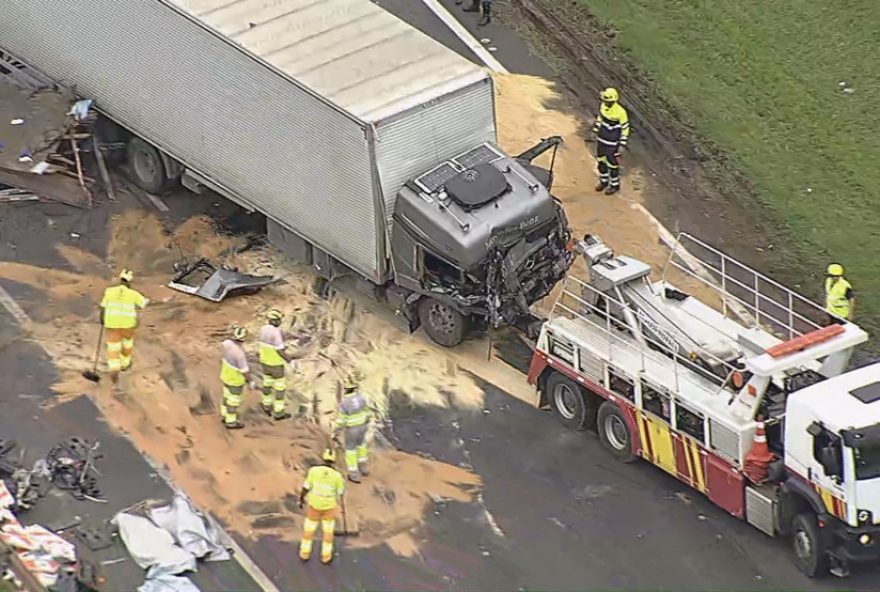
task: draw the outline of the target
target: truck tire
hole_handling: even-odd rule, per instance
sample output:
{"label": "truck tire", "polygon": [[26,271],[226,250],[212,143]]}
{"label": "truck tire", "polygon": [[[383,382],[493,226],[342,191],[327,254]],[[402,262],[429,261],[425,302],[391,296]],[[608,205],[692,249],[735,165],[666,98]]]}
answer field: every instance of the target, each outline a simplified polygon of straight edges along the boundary
{"label": "truck tire", "polygon": [[420,321],[429,337],[435,342],[446,347],[455,347],[463,341],[466,330],[466,317],[450,306],[432,298],[426,297],[419,302],[418,312]]}
{"label": "truck tire", "polygon": [[596,424],[596,412],[594,400],[574,381],[559,372],[553,372],[548,378],[545,386],[548,399],[555,415],[564,426],[570,429],[578,431],[584,431],[594,428]]}
{"label": "truck tire", "polygon": [[632,451],[633,437],[622,413],[615,403],[611,401],[606,401],[599,407],[597,421],[597,428],[600,441],[604,447],[608,450],[618,459],[626,463],[633,462],[636,458]]}
{"label": "truck tire", "polygon": [[128,166],[131,178],[135,185],[147,192],[154,193],[161,193],[169,185],[161,155],[157,149],[137,136],[131,138],[127,146],[128,158]]}
{"label": "truck tire", "polygon": [[791,529],[792,547],[798,569],[808,577],[813,578],[824,575],[829,569],[829,560],[825,542],[817,523],[817,516],[811,512],[805,512],[796,515],[793,520]]}

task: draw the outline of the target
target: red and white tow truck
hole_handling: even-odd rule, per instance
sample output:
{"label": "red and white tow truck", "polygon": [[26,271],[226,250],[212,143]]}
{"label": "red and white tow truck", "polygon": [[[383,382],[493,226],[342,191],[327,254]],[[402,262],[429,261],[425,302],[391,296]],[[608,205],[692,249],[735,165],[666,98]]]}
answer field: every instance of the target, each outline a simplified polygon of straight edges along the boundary
{"label": "red and white tow truck", "polygon": [[[651,267],[638,260],[614,254],[600,239],[588,235],[576,246],[587,261],[588,280],[567,277],[550,316],[540,331],[528,378],[539,390],[539,406],[550,406],[564,425],[577,430],[596,429],[603,446],[625,463],[642,457],[706,495],[712,502],[769,535],[790,537],[797,566],[810,578],[830,572],[843,578],[854,561],[880,561],[880,362],[846,373],[853,348],[869,339],[857,325],[840,319],[830,325],[823,308],[689,235],[680,235],[659,281],[650,281]],[[708,303],[682,291],[664,279],[672,269],[680,271]]]}

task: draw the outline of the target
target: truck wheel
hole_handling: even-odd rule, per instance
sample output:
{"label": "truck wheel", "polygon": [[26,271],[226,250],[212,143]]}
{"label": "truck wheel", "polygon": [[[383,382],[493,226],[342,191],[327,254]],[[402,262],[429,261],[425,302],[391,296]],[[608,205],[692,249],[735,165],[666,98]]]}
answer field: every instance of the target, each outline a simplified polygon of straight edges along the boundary
{"label": "truck wheel", "polygon": [[431,298],[427,297],[420,300],[418,312],[420,321],[429,337],[435,342],[446,347],[454,347],[463,341],[466,328],[466,319],[461,313],[450,306]]}
{"label": "truck wheel", "polygon": [[596,418],[595,405],[593,401],[576,382],[558,372],[553,372],[547,380],[545,388],[554,413],[562,424],[568,428],[579,431],[585,431],[595,427]]}
{"label": "truck wheel", "polygon": [[632,444],[633,440],[628,426],[622,413],[615,403],[611,401],[606,401],[599,407],[597,421],[598,435],[603,446],[622,462],[632,462],[636,458],[632,452]]}
{"label": "truck wheel", "polygon": [[129,171],[133,182],[142,189],[151,193],[159,193],[168,186],[165,168],[159,151],[147,142],[138,137],[132,137],[127,146]]}
{"label": "truck wheel", "polygon": [[796,565],[807,577],[812,578],[825,574],[828,570],[828,554],[818,525],[816,516],[811,512],[807,512],[796,515],[792,523],[792,547],[794,552]]}

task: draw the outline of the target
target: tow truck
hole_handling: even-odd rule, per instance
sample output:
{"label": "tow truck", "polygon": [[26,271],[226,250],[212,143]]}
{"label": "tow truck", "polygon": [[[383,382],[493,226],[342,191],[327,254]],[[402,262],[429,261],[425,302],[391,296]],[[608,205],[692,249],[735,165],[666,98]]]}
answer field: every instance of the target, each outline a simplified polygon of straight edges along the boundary
{"label": "tow truck", "polygon": [[[616,254],[597,237],[587,235],[576,247],[586,261],[586,280],[569,273],[538,336],[527,380],[538,390],[538,406],[551,409],[567,428],[596,431],[603,447],[624,463],[643,458],[705,495],[714,504],[771,536],[790,537],[796,566],[810,578],[825,575],[847,576],[852,563],[880,561],[880,362],[847,372],[853,348],[867,341],[868,334],[852,322],[828,316],[822,307],[690,235],[678,235],[659,280],[651,280],[652,268],[642,261]],[[672,274],[679,287],[666,280]]]}

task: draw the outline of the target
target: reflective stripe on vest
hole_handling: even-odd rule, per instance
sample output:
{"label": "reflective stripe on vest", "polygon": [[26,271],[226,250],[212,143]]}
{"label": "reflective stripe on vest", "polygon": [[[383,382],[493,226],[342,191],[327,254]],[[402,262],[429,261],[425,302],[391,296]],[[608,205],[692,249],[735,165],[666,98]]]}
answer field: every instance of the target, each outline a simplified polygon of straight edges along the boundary
{"label": "reflective stripe on vest", "polygon": [[240,386],[245,384],[245,377],[243,372],[230,364],[227,360],[223,359],[220,376],[221,381],[225,384],[231,386]]}
{"label": "reflective stripe on vest", "polygon": [[261,342],[259,345],[259,359],[260,363],[270,366],[282,366],[286,363],[281,355],[280,356],[279,350],[272,346]]}
{"label": "reflective stripe on vest", "polygon": [[359,393],[353,393],[355,394],[345,395],[340,405],[339,416],[336,423],[341,427],[358,427],[366,424],[369,418],[369,412],[366,401],[363,395]]}
{"label": "reflective stripe on vest", "polygon": [[849,314],[850,304],[846,296],[851,287],[848,281],[842,278],[828,278],[825,285],[826,297],[826,311],[843,318],[847,318]]}

